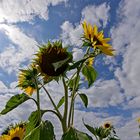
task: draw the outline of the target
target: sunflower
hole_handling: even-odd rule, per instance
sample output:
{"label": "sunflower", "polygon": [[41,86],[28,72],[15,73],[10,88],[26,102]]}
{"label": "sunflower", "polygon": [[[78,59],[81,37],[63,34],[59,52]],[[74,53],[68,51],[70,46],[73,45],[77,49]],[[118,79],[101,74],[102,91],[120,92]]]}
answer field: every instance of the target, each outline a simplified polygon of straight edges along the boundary
{"label": "sunflower", "polygon": [[9,140],[23,140],[23,138],[25,134],[25,128],[23,127],[24,128],[20,127],[15,128],[14,130],[14,128],[9,131],[9,135],[11,139]]}
{"label": "sunflower", "polygon": [[0,135],[0,140],[11,140],[11,137],[8,135],[2,135],[1,137]]}
{"label": "sunflower", "polygon": [[103,31],[98,32],[98,28],[95,24],[93,27],[91,24],[87,24],[85,20],[82,25],[83,25],[84,34],[83,37],[84,38],[86,39],[84,40],[90,42],[91,46],[95,49],[98,48],[96,49],[100,49],[101,53],[102,53],[106,55],[112,56],[114,55],[114,51],[115,51],[110,44],[107,43],[110,41],[110,38],[104,38],[104,34]]}
{"label": "sunflower", "polygon": [[72,56],[71,54],[67,52],[67,49],[62,47],[62,42],[58,41],[57,41],[53,43],[48,42],[47,44],[40,46],[38,53],[36,55],[37,57],[33,60],[35,60],[35,64],[38,65],[38,69],[39,69],[41,74],[44,76],[45,76],[46,79],[51,79],[49,78],[59,76],[65,72],[69,65],[67,64],[72,60]]}
{"label": "sunflower", "polygon": [[86,62],[86,63],[88,66],[92,66],[94,61],[94,58],[92,57],[90,58],[88,58]]}
{"label": "sunflower", "polygon": [[108,129],[112,127],[110,126],[112,126],[110,122],[107,122],[103,124],[103,128]]}
{"label": "sunflower", "polygon": [[37,75],[37,70],[35,68],[31,67],[31,68],[24,70],[20,70],[20,71],[18,79],[18,86],[16,87],[20,87],[23,91],[24,89],[24,91],[27,95],[31,96],[34,91],[36,91],[35,79]]}
{"label": "sunflower", "polygon": [[140,118],[139,119],[138,117],[137,122],[140,123]]}

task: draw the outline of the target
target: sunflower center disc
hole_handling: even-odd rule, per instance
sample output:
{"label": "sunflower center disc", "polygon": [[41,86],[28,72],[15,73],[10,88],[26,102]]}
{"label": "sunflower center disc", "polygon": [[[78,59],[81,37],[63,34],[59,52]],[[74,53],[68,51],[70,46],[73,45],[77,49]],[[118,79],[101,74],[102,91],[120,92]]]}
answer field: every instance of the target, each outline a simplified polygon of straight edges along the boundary
{"label": "sunflower center disc", "polygon": [[12,138],[12,140],[20,140],[20,138],[19,137],[16,137]]}

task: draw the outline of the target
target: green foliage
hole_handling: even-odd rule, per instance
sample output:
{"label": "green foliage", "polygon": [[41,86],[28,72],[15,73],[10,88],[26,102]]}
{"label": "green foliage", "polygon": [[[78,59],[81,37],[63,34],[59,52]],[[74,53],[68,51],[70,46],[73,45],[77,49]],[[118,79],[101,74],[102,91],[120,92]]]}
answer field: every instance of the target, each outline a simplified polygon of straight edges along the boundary
{"label": "green foliage", "polygon": [[104,139],[109,140],[120,140],[116,134],[116,133],[113,126],[111,126],[108,128],[103,128],[102,126],[98,127],[93,127],[87,124],[86,124],[83,122],[85,126],[96,138],[98,140],[98,138],[102,140]]}
{"label": "green foliage", "polygon": [[65,101],[65,97],[63,96],[59,101],[57,105],[57,108],[59,108],[63,105]]}
{"label": "green foliage", "polygon": [[[39,118],[39,114],[38,110],[33,112],[32,112],[28,119],[28,123],[27,123],[25,135],[27,135],[33,130],[37,127],[39,126],[40,122]],[[44,110],[40,110],[41,112],[41,116],[46,112]]]}
{"label": "green foliage", "polygon": [[90,87],[95,81],[97,77],[97,73],[95,69],[91,66],[86,65],[82,68],[82,72],[85,77],[85,78],[88,82],[88,86]]}
{"label": "green foliage", "polygon": [[78,130],[74,128],[70,127],[68,131],[62,136],[61,140],[93,140],[92,137],[91,138],[88,134],[81,132]]}
{"label": "green foliage", "polygon": [[6,114],[15,108],[29,99],[30,99],[29,96],[25,95],[27,94],[21,93],[23,94],[19,94],[12,96],[6,104],[5,109],[2,110],[0,114],[2,115]]}
{"label": "green foliage", "polygon": [[79,94],[79,95],[86,108],[87,108],[88,104],[88,98],[86,94],[82,93]]}
{"label": "green foliage", "polygon": [[74,65],[69,66],[69,70],[71,70],[77,68],[79,68],[77,67],[87,59],[84,59],[86,58],[82,59],[74,63],[72,64]]}
{"label": "green foliage", "polygon": [[47,120],[48,121],[43,122],[45,121],[41,121],[41,122],[38,126],[33,129],[32,128],[32,132],[31,130],[30,132],[28,135],[27,134],[23,140],[55,140],[54,129],[52,123]]}
{"label": "green foliage", "polygon": [[75,87],[75,91],[78,91],[79,85],[80,77],[79,75],[77,79],[77,76],[74,76],[74,78],[70,80],[69,80],[68,84],[70,91],[73,91]]}

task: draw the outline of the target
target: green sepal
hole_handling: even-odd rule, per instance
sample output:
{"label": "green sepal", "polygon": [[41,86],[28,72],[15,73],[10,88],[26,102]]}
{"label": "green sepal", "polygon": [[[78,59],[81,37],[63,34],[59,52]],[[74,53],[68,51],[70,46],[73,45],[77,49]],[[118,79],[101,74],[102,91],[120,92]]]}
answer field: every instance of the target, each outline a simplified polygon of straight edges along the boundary
{"label": "green sepal", "polygon": [[2,115],[6,114],[15,108],[29,99],[31,98],[24,93],[21,94],[19,94],[12,96],[6,104],[5,106],[5,110],[4,108],[0,113]]}

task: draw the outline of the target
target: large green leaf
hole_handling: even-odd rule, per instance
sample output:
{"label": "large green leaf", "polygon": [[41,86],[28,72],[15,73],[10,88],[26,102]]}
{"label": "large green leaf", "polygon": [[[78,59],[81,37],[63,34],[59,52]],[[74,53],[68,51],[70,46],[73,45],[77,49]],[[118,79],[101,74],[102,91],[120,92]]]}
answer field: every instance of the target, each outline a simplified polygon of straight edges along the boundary
{"label": "large green leaf", "polygon": [[88,103],[88,97],[85,95],[87,94],[81,93],[79,95],[85,106],[87,109]]}
{"label": "large green leaf", "polygon": [[62,137],[61,140],[93,140],[92,137],[91,137],[87,134],[79,131],[79,130],[76,129],[71,127]]}
{"label": "large green leaf", "polygon": [[6,104],[5,109],[2,110],[0,114],[3,115],[9,112],[21,104],[29,99],[30,99],[30,97],[23,93],[21,94],[19,94],[12,96]]}
{"label": "large green leaf", "polygon": [[43,120],[37,127],[32,130],[29,134],[24,137],[24,140],[55,140],[54,129],[52,123],[48,121],[43,122]]}
{"label": "large green leaf", "polygon": [[[27,123],[25,135],[27,135],[38,126],[39,126],[40,122],[39,121],[39,116],[38,109],[37,111],[33,111],[29,117],[28,120],[30,122]],[[44,110],[41,110],[41,118],[42,116],[45,112]]]}
{"label": "large green leaf", "polygon": [[65,99],[64,95],[59,101],[57,105],[57,108],[61,107],[63,104],[65,100]]}
{"label": "large green leaf", "polygon": [[93,84],[97,77],[97,73],[95,69],[91,66],[86,65],[82,68],[82,72],[88,82],[88,85],[89,87]]}
{"label": "large green leaf", "polygon": [[96,135],[96,129],[91,126],[89,126],[89,125],[84,123],[84,120],[83,122],[84,124],[87,129],[94,135]]}

